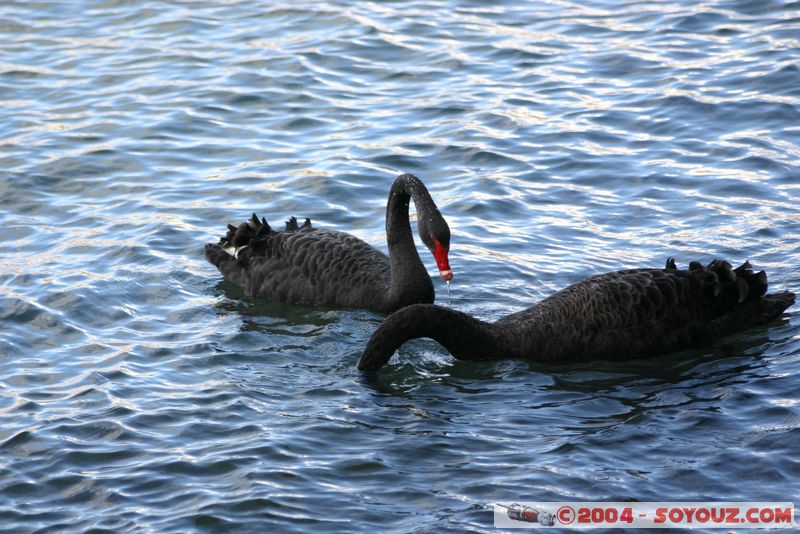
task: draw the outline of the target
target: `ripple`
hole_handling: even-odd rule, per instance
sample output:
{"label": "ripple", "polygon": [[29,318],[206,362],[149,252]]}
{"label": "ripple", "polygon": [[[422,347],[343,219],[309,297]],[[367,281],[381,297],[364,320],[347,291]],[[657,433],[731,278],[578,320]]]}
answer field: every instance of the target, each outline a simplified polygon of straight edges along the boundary
{"label": "ripple", "polygon": [[[221,7],[196,3],[151,7],[125,2],[97,2],[90,11],[34,1],[0,6],[0,85],[7,111],[0,148],[6,179],[0,181],[0,320],[0,451],[0,519],[7,530],[60,532],[217,529],[301,531],[481,531],[491,528],[490,502],[506,499],[660,500],[779,500],[798,492],[798,329],[794,311],[773,325],[729,339],[725,350],[691,351],[651,361],[550,366],[529,362],[456,362],[428,339],[407,344],[380,377],[365,380],[353,367],[380,316],[357,310],[316,310],[248,299],[204,261],[201,246],[255,210],[277,222],[287,215],[310,216],[317,225],[351,232],[385,250],[385,201],[394,174],[413,171],[424,179],[453,230],[451,261],[457,273],[448,305],[488,319],[517,310],[570,283],[604,270],[724,256],[769,270],[772,287],[800,290],[797,191],[800,109],[796,2],[715,1],[698,6],[657,4],[419,3],[266,6],[234,0]],[[435,264],[423,247],[419,253],[434,276]],[[440,304],[446,289],[436,281]]]}

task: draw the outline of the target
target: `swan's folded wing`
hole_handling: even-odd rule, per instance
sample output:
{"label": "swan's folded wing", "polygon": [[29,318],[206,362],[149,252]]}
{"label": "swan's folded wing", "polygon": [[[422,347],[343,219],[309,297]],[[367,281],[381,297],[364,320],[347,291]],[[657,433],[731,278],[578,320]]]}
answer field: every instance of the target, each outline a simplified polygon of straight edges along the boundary
{"label": "swan's folded wing", "polygon": [[787,306],[788,298],[766,298],[767,281],[764,272],[753,273],[748,263],[734,270],[727,262],[716,260],[705,267],[694,261],[689,270],[677,270],[669,264],[667,269],[640,269],[620,271],[594,276],[558,292],[529,309],[500,320],[513,329],[515,324],[530,325],[520,336],[524,345],[519,349],[530,355],[542,354],[545,359],[564,361],[580,359],[616,359],[640,357],[710,344],[728,333],[762,323],[778,315]]}
{"label": "swan's folded wing", "polygon": [[248,292],[253,295],[299,304],[318,306],[345,306],[361,307],[374,301],[377,292],[385,293],[389,274],[389,262],[386,256],[370,245],[350,234],[328,230],[312,230],[303,232],[283,232],[272,235],[244,253],[243,261],[247,262],[250,278]]}

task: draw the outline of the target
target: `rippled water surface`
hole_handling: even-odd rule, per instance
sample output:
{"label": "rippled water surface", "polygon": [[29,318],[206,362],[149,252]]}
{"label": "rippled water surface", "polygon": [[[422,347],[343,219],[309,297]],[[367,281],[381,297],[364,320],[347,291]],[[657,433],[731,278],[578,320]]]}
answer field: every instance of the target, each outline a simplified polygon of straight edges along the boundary
{"label": "rippled water surface", "polygon": [[[768,270],[772,288],[800,289],[800,3],[775,1],[647,2],[295,2],[149,2],[109,0],[77,2],[0,2],[0,247],[0,531],[18,532],[254,530],[348,532],[493,531],[490,503],[520,500],[784,500],[800,494],[800,322],[794,309],[778,321],[727,340],[724,348],[678,354],[652,361],[549,366],[519,361],[457,363],[431,340],[408,343],[377,379],[361,377],[354,365],[381,316],[370,312],[302,308],[246,298],[203,259],[203,245],[256,211],[278,225],[289,216],[311,217],[316,225],[349,231],[385,250],[384,214],[386,194],[395,175],[410,171],[424,179],[452,228],[453,307],[490,320],[519,309],[587,275],[625,267],[661,266],[670,254],[683,263],[720,256]],[[437,277],[437,301],[446,303],[446,289]],[[432,274],[435,262],[421,251]]]}

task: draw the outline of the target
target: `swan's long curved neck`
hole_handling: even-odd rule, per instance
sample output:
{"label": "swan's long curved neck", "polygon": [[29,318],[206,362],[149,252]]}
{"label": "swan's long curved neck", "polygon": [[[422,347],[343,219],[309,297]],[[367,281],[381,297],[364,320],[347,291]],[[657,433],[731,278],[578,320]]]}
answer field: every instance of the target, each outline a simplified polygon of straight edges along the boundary
{"label": "swan's long curved neck", "polygon": [[363,371],[376,371],[385,365],[397,349],[409,340],[422,337],[434,339],[458,359],[469,360],[490,360],[513,356],[503,328],[494,323],[488,323],[451,309],[429,304],[416,304],[402,309],[389,316],[373,334],[358,364],[358,368]]}
{"label": "swan's long curved neck", "polygon": [[409,218],[409,204],[413,197],[419,218],[435,209],[435,205],[423,183],[415,176],[406,173],[397,178],[392,185],[387,204],[386,221],[386,232],[391,268],[391,289],[410,287],[417,284],[419,279],[428,279],[427,271],[421,261],[416,249],[413,238]]}

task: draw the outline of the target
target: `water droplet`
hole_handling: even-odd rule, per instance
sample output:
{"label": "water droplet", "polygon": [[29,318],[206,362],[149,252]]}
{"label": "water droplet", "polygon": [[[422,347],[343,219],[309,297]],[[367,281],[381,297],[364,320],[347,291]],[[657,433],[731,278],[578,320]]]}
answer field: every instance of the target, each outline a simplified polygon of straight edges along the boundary
{"label": "water droplet", "polygon": [[448,280],[447,282],[446,280],[447,290],[447,301],[448,307],[453,307],[451,306],[450,297],[450,280]]}

